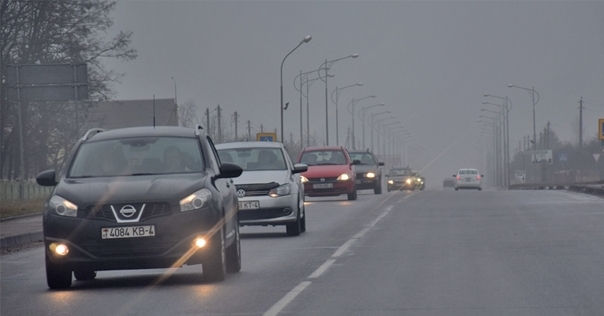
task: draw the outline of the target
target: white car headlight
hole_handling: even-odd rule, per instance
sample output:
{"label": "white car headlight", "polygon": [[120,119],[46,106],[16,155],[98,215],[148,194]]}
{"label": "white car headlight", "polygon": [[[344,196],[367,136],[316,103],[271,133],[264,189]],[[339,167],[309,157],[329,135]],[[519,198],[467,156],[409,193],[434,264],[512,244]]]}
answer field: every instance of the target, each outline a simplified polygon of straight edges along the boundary
{"label": "white car headlight", "polygon": [[309,181],[307,177],[306,179],[306,177],[301,175],[300,178],[301,182],[304,183]]}
{"label": "white car headlight", "polygon": [[366,174],[366,178],[375,178],[375,173],[371,172],[369,172]]}
{"label": "white car headlight", "polygon": [[56,214],[63,216],[72,217],[77,217],[77,213],[78,207],[73,203],[55,194],[49,201],[49,207],[54,210]]}
{"label": "white car headlight", "polygon": [[276,188],[270,190],[269,192],[269,196],[274,197],[284,196],[287,195],[291,194],[291,185],[289,184],[283,184]]}
{"label": "white car headlight", "polygon": [[412,182],[410,178],[409,177],[406,181],[407,184],[411,184],[411,182]]}
{"label": "white car headlight", "polygon": [[193,210],[200,209],[208,205],[212,195],[211,191],[205,188],[204,188],[186,197],[179,202],[181,212],[184,212]]}
{"label": "white car headlight", "polygon": [[394,184],[394,181],[392,180],[388,180],[387,183],[390,184]]}
{"label": "white car headlight", "polygon": [[339,181],[345,181],[350,179],[350,176],[347,174],[342,174],[336,179]]}

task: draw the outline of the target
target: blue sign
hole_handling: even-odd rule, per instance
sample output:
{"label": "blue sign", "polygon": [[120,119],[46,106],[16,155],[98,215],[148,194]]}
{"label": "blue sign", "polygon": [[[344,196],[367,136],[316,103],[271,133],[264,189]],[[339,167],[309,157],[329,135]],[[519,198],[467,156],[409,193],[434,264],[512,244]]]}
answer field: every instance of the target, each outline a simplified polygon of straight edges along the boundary
{"label": "blue sign", "polygon": [[273,137],[271,136],[261,136],[260,139],[260,141],[273,142]]}
{"label": "blue sign", "polygon": [[565,153],[559,153],[558,157],[559,157],[558,161],[561,162],[566,162],[568,161],[567,154]]}

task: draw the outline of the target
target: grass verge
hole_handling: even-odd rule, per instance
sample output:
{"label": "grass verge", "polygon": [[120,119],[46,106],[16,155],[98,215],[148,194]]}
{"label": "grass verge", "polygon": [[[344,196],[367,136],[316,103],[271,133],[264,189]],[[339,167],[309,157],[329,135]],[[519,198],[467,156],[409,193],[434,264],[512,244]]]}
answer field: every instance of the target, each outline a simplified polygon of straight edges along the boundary
{"label": "grass verge", "polygon": [[41,213],[46,199],[42,198],[40,199],[24,201],[2,201],[0,208],[0,219],[3,219],[11,217],[27,215]]}

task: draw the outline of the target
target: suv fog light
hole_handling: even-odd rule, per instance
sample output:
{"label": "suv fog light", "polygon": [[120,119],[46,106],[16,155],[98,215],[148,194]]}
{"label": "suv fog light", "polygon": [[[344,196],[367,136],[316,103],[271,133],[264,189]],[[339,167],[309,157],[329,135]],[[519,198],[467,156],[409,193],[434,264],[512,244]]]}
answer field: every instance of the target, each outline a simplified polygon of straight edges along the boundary
{"label": "suv fog light", "polygon": [[283,210],[283,214],[285,215],[289,215],[293,213],[293,210],[290,208],[284,208]]}
{"label": "suv fog light", "polygon": [[199,248],[203,248],[207,243],[205,239],[201,237],[199,237],[194,240],[194,245]]}
{"label": "suv fog light", "polygon": [[57,255],[64,256],[68,254],[69,250],[69,248],[64,244],[56,244],[54,243],[49,246],[50,250],[57,254]]}

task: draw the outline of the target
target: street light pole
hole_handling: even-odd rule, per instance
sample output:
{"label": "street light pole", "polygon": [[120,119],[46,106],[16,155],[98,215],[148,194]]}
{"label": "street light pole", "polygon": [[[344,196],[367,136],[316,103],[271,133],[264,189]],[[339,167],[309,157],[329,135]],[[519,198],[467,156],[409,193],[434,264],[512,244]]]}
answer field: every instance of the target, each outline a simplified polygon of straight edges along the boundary
{"label": "street light pole", "polygon": [[373,139],[374,139],[373,135],[374,129],[374,120],[373,122],[374,117],[379,115],[387,113],[391,113],[390,109],[386,111],[380,112],[372,114],[369,117],[369,124],[371,132],[370,136],[371,142],[371,150],[373,153],[374,149],[374,143]]}
{"label": "street light pole", "polygon": [[[339,88],[338,87],[332,92],[331,97],[332,102],[335,104],[336,116],[336,145],[339,145],[339,128],[338,124],[339,120],[338,115],[338,104],[339,96],[344,89],[356,86],[361,86],[364,84],[362,83],[359,83],[355,84]],[[334,99],[334,93],[335,95],[335,102]]]}
{"label": "street light pole", "polygon": [[309,35],[308,35],[293,49],[286,55],[282,61],[280,69],[280,124],[281,132],[280,130],[281,137],[280,141],[284,143],[284,110],[283,105],[284,107],[283,101],[284,103],[283,88],[283,66],[286,59],[290,54],[303,44],[308,42],[313,38]]}
{"label": "street light pole", "polygon": [[360,111],[357,114],[359,118],[362,122],[362,146],[364,150],[365,148],[365,111],[366,111],[370,108],[376,107],[378,106],[382,106],[386,105],[383,103],[379,103],[381,104],[376,104],[374,105],[362,107]]}
{"label": "street light pole", "polygon": [[505,175],[504,179],[506,187],[510,185],[510,166],[509,143],[509,113],[512,109],[513,105],[511,101],[507,96],[503,97],[487,94],[485,94],[484,97],[492,97],[497,98],[503,101],[505,103],[502,105],[493,103],[485,102],[481,102],[484,104],[488,104],[497,106],[502,108],[502,111],[504,111],[504,163],[504,171]]}
{"label": "street light pole", "polygon": [[326,141],[326,145],[329,145],[329,135],[328,130],[329,132],[328,123],[329,119],[328,104],[328,86],[327,79],[329,70],[334,63],[340,60],[348,58],[354,58],[358,57],[358,53],[354,53],[354,54],[344,57],[336,59],[329,61],[326,59],[324,64],[318,68],[325,71],[325,77],[319,76],[325,83],[325,109],[326,129],[325,133]]}
{"label": "street light pole", "polygon": [[347,109],[351,115],[352,117],[351,136],[352,144],[352,148],[356,150],[355,130],[355,119],[354,115],[355,109],[354,109],[356,102],[366,99],[370,98],[374,98],[377,96],[375,95],[371,95],[369,96],[357,99],[352,99],[349,103],[347,107]]}
{"label": "street light pole", "polygon": [[539,100],[539,95],[534,88],[535,87],[529,88],[528,88],[517,86],[512,84],[508,84],[509,89],[510,88],[517,88],[525,90],[530,93],[532,98],[533,112],[533,150],[535,151],[537,150],[536,129],[535,106]]}
{"label": "street light pole", "polygon": [[[382,126],[381,123],[384,121],[392,119],[396,119],[396,116],[392,115],[389,117],[377,120],[377,126],[376,130],[377,134],[377,148],[376,146],[378,153],[379,156],[380,146],[380,135],[381,131],[380,130]],[[385,152],[383,152],[384,157],[382,158],[385,158]],[[385,143],[385,138],[384,141]]]}

